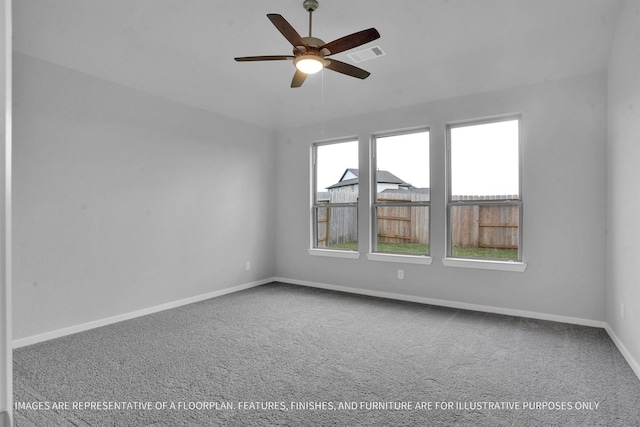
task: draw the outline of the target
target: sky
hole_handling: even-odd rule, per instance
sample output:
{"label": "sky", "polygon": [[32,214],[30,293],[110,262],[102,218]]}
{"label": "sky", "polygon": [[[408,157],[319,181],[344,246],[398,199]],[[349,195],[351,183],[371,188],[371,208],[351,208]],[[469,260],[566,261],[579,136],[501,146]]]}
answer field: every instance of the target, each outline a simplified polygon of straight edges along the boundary
{"label": "sky", "polygon": [[452,195],[519,195],[519,150],[518,141],[519,137],[518,120],[513,120],[468,126],[451,128],[451,157]]}
{"label": "sky", "polygon": [[376,161],[377,169],[387,171],[417,188],[428,188],[430,185],[430,179],[429,132],[419,132],[415,133],[393,136],[376,138]]}
{"label": "sky", "polygon": [[[519,193],[518,128],[518,120],[514,120],[466,126],[451,128],[451,145],[452,195],[511,195]],[[429,187],[430,160],[429,151],[429,131],[376,138],[376,160],[378,169],[387,171],[418,188]],[[358,168],[358,141],[318,146],[317,155],[317,182],[319,191],[326,191],[325,188],[338,182],[347,168]]]}

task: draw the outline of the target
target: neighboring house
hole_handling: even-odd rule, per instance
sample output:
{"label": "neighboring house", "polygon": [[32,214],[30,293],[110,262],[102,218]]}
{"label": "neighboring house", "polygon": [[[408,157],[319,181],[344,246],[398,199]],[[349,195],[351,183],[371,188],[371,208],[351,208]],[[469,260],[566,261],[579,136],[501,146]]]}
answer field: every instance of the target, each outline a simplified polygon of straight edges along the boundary
{"label": "neighboring house", "polygon": [[[388,171],[377,170],[377,192],[382,192],[386,190],[418,190],[414,187]],[[358,169],[348,168],[345,171],[338,183],[332,185],[326,188],[329,192],[347,191],[354,192],[358,190]]]}

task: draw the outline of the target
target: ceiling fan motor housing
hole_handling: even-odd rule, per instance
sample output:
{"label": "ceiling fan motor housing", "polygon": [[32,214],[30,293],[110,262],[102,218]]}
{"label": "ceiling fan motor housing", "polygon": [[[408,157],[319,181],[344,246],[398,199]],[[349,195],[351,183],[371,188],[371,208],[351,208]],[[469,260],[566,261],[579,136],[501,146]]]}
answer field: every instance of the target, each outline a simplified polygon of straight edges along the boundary
{"label": "ceiling fan motor housing", "polygon": [[322,40],[318,38],[314,37],[303,37],[302,40],[310,47],[315,47],[317,48],[325,45],[326,43]]}

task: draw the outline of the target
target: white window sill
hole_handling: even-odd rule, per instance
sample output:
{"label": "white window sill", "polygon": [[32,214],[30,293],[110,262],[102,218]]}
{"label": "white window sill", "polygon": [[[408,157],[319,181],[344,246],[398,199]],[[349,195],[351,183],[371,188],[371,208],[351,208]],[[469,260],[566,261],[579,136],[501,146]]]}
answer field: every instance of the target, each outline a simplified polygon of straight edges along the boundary
{"label": "white window sill", "polygon": [[361,253],[354,251],[349,251],[326,249],[319,249],[313,248],[308,250],[309,255],[315,256],[332,257],[336,258],[355,259],[359,259]]}
{"label": "white window sill", "polygon": [[376,253],[368,253],[367,256],[368,260],[373,261],[391,262],[398,263],[418,264],[427,265],[431,265],[432,261],[432,257],[428,256],[403,255],[399,254]]}
{"label": "white window sill", "polygon": [[524,272],[528,264],[522,262],[512,261],[479,260],[474,259],[452,258],[443,258],[442,262],[445,266],[452,267],[468,268],[503,271],[518,272]]}

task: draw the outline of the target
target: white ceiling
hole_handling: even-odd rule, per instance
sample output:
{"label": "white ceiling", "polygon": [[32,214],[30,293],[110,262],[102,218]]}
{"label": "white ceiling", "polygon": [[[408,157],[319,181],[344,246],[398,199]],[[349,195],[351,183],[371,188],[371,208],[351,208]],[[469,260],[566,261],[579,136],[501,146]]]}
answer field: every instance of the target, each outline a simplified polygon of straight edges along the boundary
{"label": "white ceiling", "polygon": [[[298,0],[14,0],[14,48],[19,52],[180,102],[274,129],[458,96],[494,90],[595,71],[606,67],[621,0],[322,0],[313,20],[313,35],[327,42],[369,27],[377,28],[382,38],[363,47],[380,45],[387,55],[356,65],[373,73],[367,80],[360,80],[329,71],[309,77],[301,89],[289,88],[294,69],[290,61],[239,63],[232,59],[237,56],[291,54],[291,46],[266,17],[267,13],[280,13],[305,37],[308,31],[308,16]],[[345,53],[336,55],[336,59],[352,63]]]}

